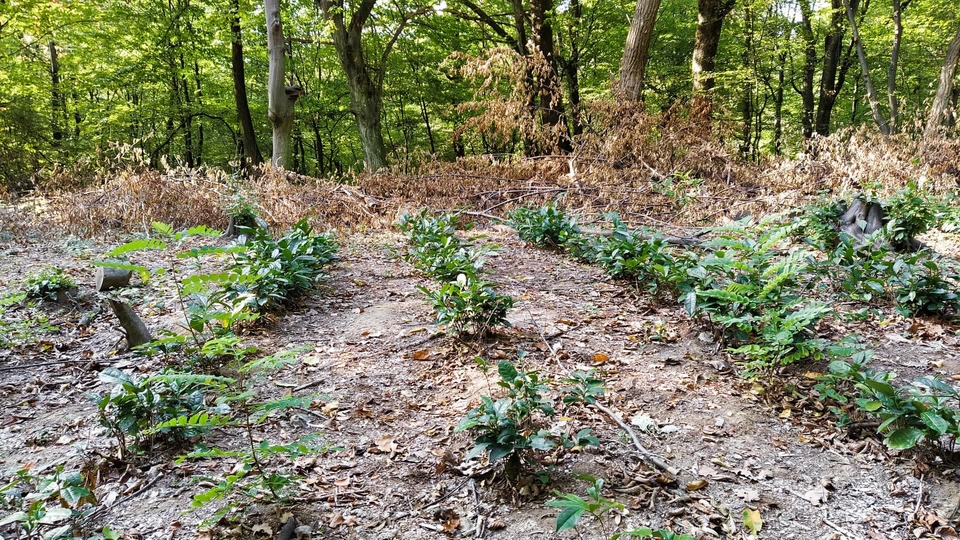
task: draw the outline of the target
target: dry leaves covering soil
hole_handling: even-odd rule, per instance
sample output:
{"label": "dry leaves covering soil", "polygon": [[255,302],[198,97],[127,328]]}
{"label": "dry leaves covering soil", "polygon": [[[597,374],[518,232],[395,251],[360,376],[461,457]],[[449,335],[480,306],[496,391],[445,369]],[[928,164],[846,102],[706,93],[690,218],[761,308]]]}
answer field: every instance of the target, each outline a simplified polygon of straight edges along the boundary
{"label": "dry leaves covering soil", "polygon": [[[279,508],[258,497],[240,499],[243,511],[207,530],[197,527],[216,506],[185,514],[192,496],[235,468],[230,460],[174,462],[175,453],[152,456],[135,467],[114,462],[115,450],[84,393],[110,390],[97,377],[107,365],[150,374],[162,366],[118,351],[122,336],[106,312],[84,327],[77,322],[94,307],[90,262],[106,247],[63,240],[1,246],[0,286],[13,289],[30,268],[56,263],[80,282],[81,304],[45,307],[59,331],[42,336],[37,344],[0,352],[0,469],[7,474],[30,463],[36,472],[55,468],[96,470],[96,496],[104,509],[92,523],[124,531],[125,538],[275,538],[290,513],[298,519],[303,537],[376,539],[489,538],[608,538],[615,531],[644,526],[696,533],[699,538],[751,538],[742,520],[745,508],[762,519],[761,539],[867,538],[877,540],[925,537],[952,516],[959,496],[953,466],[931,456],[890,454],[870,433],[837,429],[814,399],[807,399],[813,382],[803,373],[824,370],[825,366],[803,366],[766,391],[739,379],[716,344],[677,308],[651,308],[628,287],[605,277],[599,270],[523,244],[505,227],[482,231],[503,248],[490,262],[494,282],[517,301],[509,317],[513,325],[484,342],[460,342],[431,326],[433,314],[416,288],[429,282],[393,253],[402,240],[390,232],[345,237],[340,255],[321,291],[243,338],[267,353],[296,345],[309,347],[298,363],[261,382],[261,391],[270,395],[318,393],[312,405],[268,422],[256,436],[282,443],[316,432],[341,450],[271,465],[298,474],[301,494]],[[681,469],[672,480],[642,459],[620,428],[591,406],[561,409],[554,429],[592,428],[602,441],[597,451],[550,453],[544,461],[551,481],[544,486],[531,475],[511,486],[482,463],[462,463],[471,439],[452,429],[481,395],[497,395],[495,372],[485,377],[473,359],[515,359],[517,350],[529,351],[525,365],[556,379],[592,366],[603,370],[607,391],[601,401],[631,424],[643,445]],[[861,328],[856,331],[876,336],[874,368],[898,370],[904,378],[923,373],[960,374],[960,358],[953,328],[909,333],[916,321],[897,321],[885,329]],[[624,503],[626,512],[607,514],[603,524],[584,516],[577,532],[554,533],[555,510],[544,505],[554,490],[584,494],[586,485],[570,473],[586,473],[606,480],[604,495]],[[175,324],[177,311],[169,290],[157,294],[144,288],[140,310],[151,329]],[[213,432],[207,442],[230,447],[236,434]],[[16,537],[9,526],[0,531],[5,538]]]}

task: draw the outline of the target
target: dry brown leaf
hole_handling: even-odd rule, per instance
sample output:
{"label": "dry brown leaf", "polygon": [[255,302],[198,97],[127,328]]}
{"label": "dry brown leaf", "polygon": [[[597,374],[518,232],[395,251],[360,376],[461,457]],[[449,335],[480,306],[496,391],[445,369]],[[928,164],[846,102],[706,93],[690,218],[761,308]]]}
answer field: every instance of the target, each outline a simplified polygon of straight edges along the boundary
{"label": "dry brown leaf", "polygon": [[815,506],[818,506],[822,503],[829,501],[829,492],[826,487],[820,485],[806,492],[802,497]]}
{"label": "dry brown leaf", "polygon": [[429,359],[431,355],[431,351],[427,349],[423,349],[425,350],[420,350],[416,351],[412,354],[412,358],[417,361],[424,361]]}
{"label": "dry brown leaf", "polygon": [[338,409],[340,405],[338,401],[332,401],[327,404],[321,408],[322,412],[327,415],[331,415]]}
{"label": "dry brown leaf", "polygon": [[688,491],[696,491],[701,490],[705,488],[709,485],[706,479],[697,479],[686,484],[685,489]]}
{"label": "dry brown leaf", "polygon": [[593,353],[592,360],[594,366],[604,364],[610,360],[609,356],[605,353],[601,352]]}
{"label": "dry brown leaf", "polygon": [[265,523],[261,523],[252,527],[251,531],[255,536],[258,532],[267,536],[273,536],[273,532],[272,527]]}
{"label": "dry brown leaf", "polygon": [[400,446],[394,441],[394,435],[385,435],[376,440],[376,444],[377,448],[380,452],[387,453],[392,453],[396,451]]}

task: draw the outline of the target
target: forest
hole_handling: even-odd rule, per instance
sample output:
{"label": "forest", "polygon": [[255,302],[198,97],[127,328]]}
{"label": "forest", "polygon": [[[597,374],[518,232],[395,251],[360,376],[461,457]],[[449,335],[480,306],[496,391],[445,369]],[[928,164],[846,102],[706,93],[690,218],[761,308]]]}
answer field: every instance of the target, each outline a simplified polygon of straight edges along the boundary
{"label": "forest", "polygon": [[[155,167],[163,158],[188,167],[209,166],[231,172],[274,156],[286,169],[308,176],[343,178],[357,170],[416,166],[426,161],[495,154],[546,155],[579,149],[584,134],[604,134],[602,107],[611,102],[640,102],[648,113],[705,108],[730,130],[723,135],[748,161],[801,152],[809,139],[860,126],[888,135],[937,131],[953,125],[957,94],[954,83],[960,42],[957,4],[939,0],[909,0],[880,5],[869,0],[791,1],[674,0],[634,2],[541,1],[529,2],[268,2],[263,5],[243,1],[56,2],[11,0],[0,5],[0,108],[0,183],[13,190],[25,188],[58,166],[97,163],[117,145],[132,145]],[[278,117],[293,115],[280,156],[270,140]],[[284,96],[270,109],[271,70]],[[287,114],[284,98],[295,104]]]}
{"label": "forest", "polygon": [[956,445],[960,430],[960,76],[960,4],[950,0],[314,0],[0,0],[0,539],[412,539],[471,538],[907,540],[960,538],[960,485]]}

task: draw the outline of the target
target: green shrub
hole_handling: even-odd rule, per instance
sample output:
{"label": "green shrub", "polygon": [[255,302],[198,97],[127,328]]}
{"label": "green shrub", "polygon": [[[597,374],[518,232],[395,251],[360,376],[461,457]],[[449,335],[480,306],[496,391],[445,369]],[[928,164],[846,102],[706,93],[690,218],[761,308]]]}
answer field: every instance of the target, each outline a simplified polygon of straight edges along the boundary
{"label": "green shrub", "polygon": [[579,229],[576,225],[576,219],[567,216],[563,210],[557,208],[554,203],[537,209],[520,208],[508,214],[510,226],[514,228],[522,240],[540,247],[557,249],[565,245],[569,239],[579,235]]}
{"label": "green shrub", "polygon": [[240,276],[256,278],[251,282],[242,280],[230,286],[237,298],[243,298],[254,311],[278,307],[312,290],[323,275],[323,269],[336,258],[337,245],[331,234],[314,234],[309,224],[303,218],[287,233],[275,241],[263,228],[242,228],[239,244],[245,248],[237,254],[230,270]]}
{"label": "green shrub", "polygon": [[[877,429],[890,449],[904,450],[916,447],[925,441],[937,444],[943,435],[954,437],[960,436],[960,412],[957,408],[960,403],[960,394],[950,385],[937,378],[929,377],[916,378],[911,384],[898,388],[891,384],[897,374],[890,372],[880,372],[864,367],[872,355],[872,351],[859,351],[850,362],[839,360],[831,362],[828,375],[822,376],[816,388],[823,398],[829,398],[841,404],[847,403],[851,394],[861,412],[877,417],[881,422]],[[849,421],[849,417],[839,409],[835,407],[842,421]]]}
{"label": "green shrub", "polygon": [[443,281],[453,281],[462,273],[473,279],[482,273],[486,257],[498,248],[488,245],[476,247],[456,237],[456,218],[449,214],[434,217],[424,211],[415,216],[404,215],[397,227],[407,235],[409,245],[403,258],[425,274]]}
{"label": "green shrub", "polygon": [[76,283],[70,276],[64,273],[61,269],[53,267],[47,267],[36,274],[28,277],[23,284],[23,290],[26,294],[26,298],[38,300],[58,300],[58,294],[76,288]]}
{"label": "green shrub", "polygon": [[919,189],[915,182],[909,182],[907,188],[899,191],[888,199],[885,210],[888,220],[886,228],[887,235],[893,244],[901,248],[908,247],[913,239],[918,235],[924,233],[932,227],[936,226],[938,220],[937,201],[928,194]]}
{"label": "green shrub", "polygon": [[[524,463],[534,463],[528,452],[532,450],[545,451],[555,448],[559,444],[567,448],[599,445],[599,440],[587,429],[579,430],[572,438],[564,434],[556,435],[545,429],[537,429],[535,412],[547,418],[555,416],[554,402],[549,396],[549,382],[541,378],[538,370],[523,370],[524,351],[518,351],[518,361],[516,365],[506,360],[498,362],[499,386],[506,390],[507,395],[494,401],[491,397],[481,396],[481,406],[470,410],[455,428],[455,432],[470,431],[475,433],[474,443],[465,461],[487,452],[490,462],[506,459],[505,469],[509,480],[516,480]],[[594,385],[591,397],[599,393]]]}
{"label": "green shrub", "polygon": [[[235,381],[227,378],[176,372],[167,370],[153,376],[138,378],[115,368],[108,368],[99,374],[101,380],[115,385],[109,394],[103,396],[91,394],[90,399],[97,404],[101,424],[109,430],[118,443],[121,459],[126,459],[129,450],[137,454],[148,451],[160,442],[181,440],[200,434],[211,426],[222,423],[218,418],[230,410],[225,407],[209,407],[205,404],[204,393],[224,390]],[[184,417],[188,419],[195,416],[194,421],[167,427],[166,422]],[[127,444],[128,437],[132,439],[132,444]]]}
{"label": "green shrub", "polygon": [[709,252],[686,272],[693,280],[683,298],[689,314],[706,316],[711,323],[721,327],[725,338],[732,347],[731,352],[746,356],[749,375],[807,358],[820,358],[825,344],[815,338],[814,326],[832,310],[825,303],[805,301],[800,289],[813,277],[812,256],[801,250],[783,252],[777,249],[780,242],[795,232],[798,224],[770,228],[739,225],[732,225],[719,230],[720,236],[702,246]]}
{"label": "green shrub", "polygon": [[823,252],[828,252],[839,243],[839,223],[844,211],[841,201],[831,200],[822,197],[817,202],[803,207],[801,217],[795,218],[794,222],[798,227],[794,233],[795,237]]}
{"label": "green shrub", "polygon": [[925,252],[919,252],[898,258],[892,265],[892,276],[891,281],[894,285],[898,310],[906,316],[921,314],[942,314],[960,312],[960,274],[955,261]]}
{"label": "green shrub", "polygon": [[418,287],[425,295],[437,314],[436,323],[447,325],[458,334],[463,334],[470,330],[477,336],[483,336],[496,326],[502,325],[510,326],[505,314],[513,305],[513,299],[509,296],[497,293],[490,284],[479,279],[460,274],[455,280],[442,283],[437,290],[432,291],[424,287]]}
{"label": "green shrub", "polygon": [[592,256],[593,260],[613,278],[629,280],[636,286],[657,297],[674,294],[679,285],[687,279],[685,259],[679,260],[673,256],[673,248],[661,237],[640,231],[629,231],[625,229],[615,229],[610,237],[599,239],[594,246],[595,252]]}
{"label": "green shrub", "polygon": [[829,253],[829,257],[818,265],[820,276],[837,284],[842,292],[850,299],[867,302],[885,296],[886,285],[892,273],[891,251],[885,244],[873,242],[871,237],[861,243],[855,238],[845,233],[839,233],[836,247]]}

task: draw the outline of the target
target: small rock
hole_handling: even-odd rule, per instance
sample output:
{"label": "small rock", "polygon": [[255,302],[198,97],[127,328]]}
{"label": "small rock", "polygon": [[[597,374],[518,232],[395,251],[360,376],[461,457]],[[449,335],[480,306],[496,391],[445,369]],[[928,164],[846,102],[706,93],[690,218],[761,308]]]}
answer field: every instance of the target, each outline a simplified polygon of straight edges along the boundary
{"label": "small rock", "polygon": [[294,534],[297,538],[310,537],[312,533],[312,528],[308,525],[302,525],[295,528]]}

